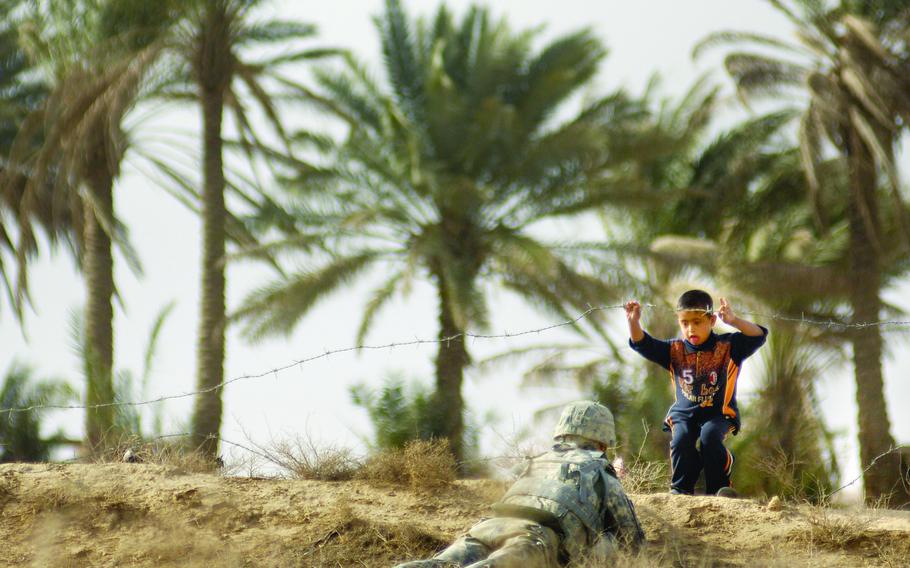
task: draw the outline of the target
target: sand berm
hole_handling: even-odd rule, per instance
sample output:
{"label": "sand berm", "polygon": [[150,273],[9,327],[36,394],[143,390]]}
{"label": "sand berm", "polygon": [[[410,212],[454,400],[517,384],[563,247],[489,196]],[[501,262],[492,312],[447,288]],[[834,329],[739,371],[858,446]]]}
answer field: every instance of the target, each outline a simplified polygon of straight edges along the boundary
{"label": "sand berm", "polygon": [[[432,554],[489,512],[489,505],[504,491],[505,483],[491,480],[462,480],[431,492],[358,481],[333,482],[224,476],[188,472],[173,466],[115,463],[111,464],[9,464],[0,466],[0,566],[71,567],[98,566],[297,567],[380,567]],[[649,542],[639,555],[619,559],[619,566],[816,566],[825,568],[867,566],[910,566],[910,512],[880,509],[842,510],[748,500],[654,494],[632,495]]]}

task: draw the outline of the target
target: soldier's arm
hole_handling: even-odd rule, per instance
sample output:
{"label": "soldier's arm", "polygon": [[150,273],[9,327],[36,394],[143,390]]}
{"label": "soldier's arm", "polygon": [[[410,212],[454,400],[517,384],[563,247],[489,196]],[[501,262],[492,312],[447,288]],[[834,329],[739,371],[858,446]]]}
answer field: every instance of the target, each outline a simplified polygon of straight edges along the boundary
{"label": "soldier's arm", "polygon": [[[605,493],[604,497],[605,513],[612,517],[616,540],[622,546],[636,550],[644,541],[644,533],[637,518],[633,504],[624,491],[619,481],[610,475],[604,476],[605,484]],[[611,523],[605,523],[606,527]]]}

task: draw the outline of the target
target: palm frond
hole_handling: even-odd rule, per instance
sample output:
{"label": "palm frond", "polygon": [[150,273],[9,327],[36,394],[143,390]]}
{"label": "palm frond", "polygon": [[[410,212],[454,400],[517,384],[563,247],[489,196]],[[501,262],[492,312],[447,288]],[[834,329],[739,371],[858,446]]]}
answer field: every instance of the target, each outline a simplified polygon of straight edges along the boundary
{"label": "palm frond", "polygon": [[526,81],[527,88],[514,99],[526,132],[535,132],[563,100],[587,82],[596,72],[600,62],[606,55],[606,51],[590,30],[584,30],[558,39],[550,44],[529,63]]}
{"label": "palm frond", "polygon": [[787,88],[795,88],[801,86],[807,74],[806,69],[800,65],[757,54],[747,53],[733,53],[725,56],[724,65],[728,73],[734,78],[739,92],[746,98],[757,95],[767,95],[780,93]]}
{"label": "palm frond", "polygon": [[406,116],[416,123],[422,123],[424,96],[424,71],[419,67],[412,29],[400,0],[386,0],[384,13],[375,20],[380,34],[382,49],[392,88],[398,102]]}
{"label": "palm frond", "polygon": [[281,20],[267,20],[243,26],[234,38],[236,47],[246,47],[250,44],[257,44],[262,45],[276,43],[285,43],[290,40],[304,39],[315,36],[317,32],[317,25],[293,21]]}
{"label": "palm frond", "polygon": [[319,269],[311,272],[301,272],[284,277],[249,294],[240,307],[230,318],[244,322],[244,334],[252,339],[260,339],[267,336],[286,334],[290,333],[300,319],[321,300],[341,286],[359,275],[377,259],[377,253],[373,251],[365,251],[355,255],[337,258]]}
{"label": "palm frond", "polygon": [[374,290],[365,308],[364,312],[356,337],[355,344],[362,345],[376,317],[380,311],[393,297],[400,287],[402,282],[406,277],[406,270],[402,270],[394,273],[389,277],[379,286]]}
{"label": "palm frond", "polygon": [[804,51],[797,46],[767,35],[744,31],[722,31],[712,33],[696,43],[692,51],[692,58],[696,59],[703,55],[705,51],[718,47],[726,47],[732,45],[752,45],[772,48],[796,56],[805,55]]}

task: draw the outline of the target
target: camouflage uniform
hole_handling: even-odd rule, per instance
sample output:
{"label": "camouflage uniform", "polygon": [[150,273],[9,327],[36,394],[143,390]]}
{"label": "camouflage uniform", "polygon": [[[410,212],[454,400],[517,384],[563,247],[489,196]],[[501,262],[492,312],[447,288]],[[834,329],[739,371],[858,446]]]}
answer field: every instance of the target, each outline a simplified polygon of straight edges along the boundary
{"label": "camouflage uniform", "polygon": [[502,499],[492,507],[496,517],[479,522],[463,536],[432,559],[400,564],[398,568],[460,567],[521,568],[554,568],[580,558],[607,561],[618,543],[634,547],[643,541],[643,533],[638,523],[632,503],[625,494],[606,456],[590,442],[612,445],[614,437],[613,420],[609,410],[599,404],[583,401],[566,406],[554,435],[559,441],[550,451],[525,462],[516,481]]}

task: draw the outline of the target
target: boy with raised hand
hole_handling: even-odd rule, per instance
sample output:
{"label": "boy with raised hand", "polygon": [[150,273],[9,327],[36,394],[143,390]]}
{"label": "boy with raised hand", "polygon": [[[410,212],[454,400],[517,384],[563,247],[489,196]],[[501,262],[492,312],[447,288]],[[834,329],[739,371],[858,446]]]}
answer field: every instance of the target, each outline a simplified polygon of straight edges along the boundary
{"label": "boy with raised hand", "polygon": [[[672,434],[670,446],[672,475],[671,493],[692,495],[700,472],[704,468],[706,495],[736,496],[731,487],[730,478],[734,456],[722,443],[729,433],[736,434],[741,426],[736,400],[737,380],[743,361],[764,344],[768,333],[767,329],[737,316],[725,299],[720,297],[720,307],[715,315],[711,295],[701,290],[689,290],[678,299],[676,311],[682,339],[658,340],[647,334],[640,325],[641,305],[636,301],[628,301],[625,306],[630,335],[630,346],[641,355],[669,370],[675,389],[676,398],[666,417],[664,428]],[[737,333],[715,334],[712,329],[718,317],[726,324],[738,329]]]}

